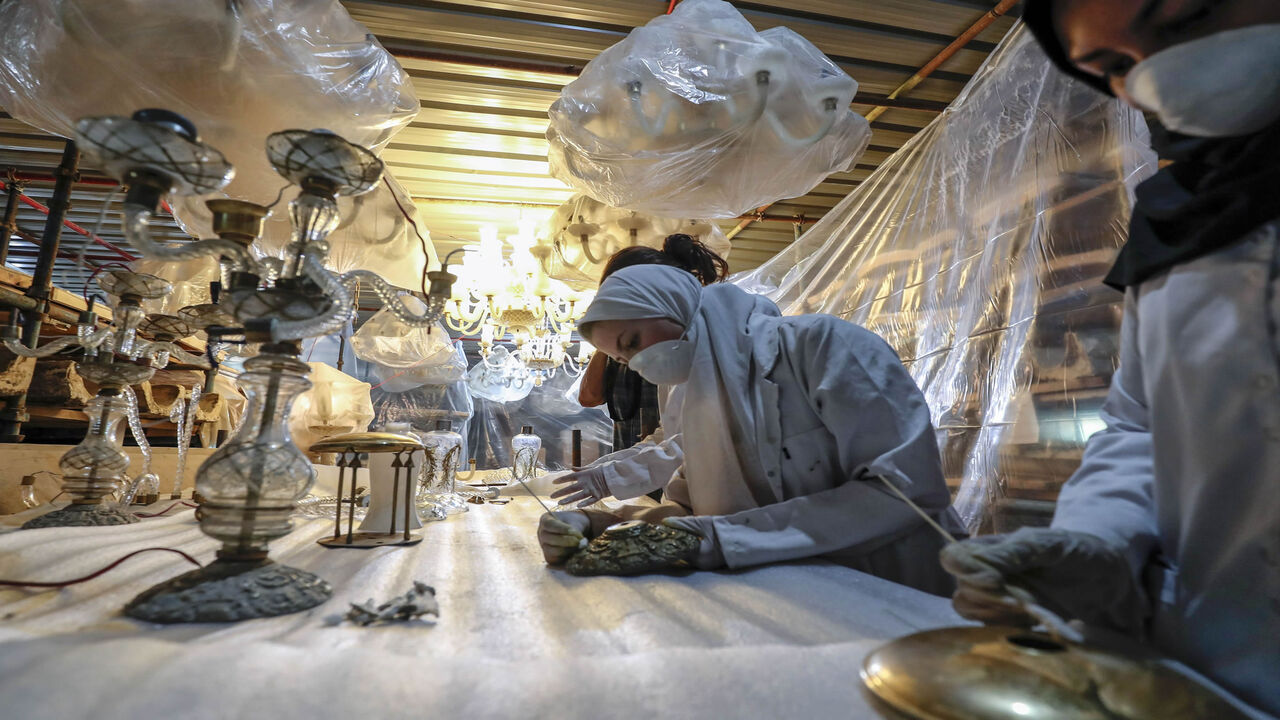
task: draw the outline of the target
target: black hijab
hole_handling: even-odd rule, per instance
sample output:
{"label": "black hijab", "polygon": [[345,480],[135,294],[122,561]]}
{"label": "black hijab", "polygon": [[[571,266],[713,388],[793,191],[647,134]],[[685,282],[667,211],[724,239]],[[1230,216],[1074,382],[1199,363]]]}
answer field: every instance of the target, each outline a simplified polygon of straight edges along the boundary
{"label": "black hijab", "polygon": [[[1167,131],[1157,124],[1152,124],[1152,145],[1162,159],[1173,162],[1137,187],[1129,236],[1105,282],[1118,289],[1137,285],[1175,266],[1241,241],[1257,228],[1280,217],[1280,122],[1249,136],[1229,138],[1195,138]],[[1053,63],[1065,73],[1107,94],[1112,94],[1108,83],[1071,65],[1052,24],[1053,0],[1027,0],[1022,18]]]}

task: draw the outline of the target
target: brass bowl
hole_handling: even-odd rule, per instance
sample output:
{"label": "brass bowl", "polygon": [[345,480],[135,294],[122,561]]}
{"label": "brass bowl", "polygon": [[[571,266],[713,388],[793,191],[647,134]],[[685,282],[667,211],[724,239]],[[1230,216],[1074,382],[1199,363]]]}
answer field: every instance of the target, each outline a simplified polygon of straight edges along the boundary
{"label": "brass bowl", "polygon": [[867,655],[860,674],[873,705],[885,718],[917,720],[1242,720],[1247,717],[1205,688],[1154,658],[1134,657],[1085,645],[1058,641],[1047,635],[1015,627],[988,626],[948,628],[917,633],[893,641]]}
{"label": "brass bowl", "polygon": [[348,452],[365,453],[378,453],[399,452],[407,450],[419,450],[425,448],[417,439],[410,436],[384,432],[354,432],[330,437],[311,445],[308,451],[312,453],[344,453]]}

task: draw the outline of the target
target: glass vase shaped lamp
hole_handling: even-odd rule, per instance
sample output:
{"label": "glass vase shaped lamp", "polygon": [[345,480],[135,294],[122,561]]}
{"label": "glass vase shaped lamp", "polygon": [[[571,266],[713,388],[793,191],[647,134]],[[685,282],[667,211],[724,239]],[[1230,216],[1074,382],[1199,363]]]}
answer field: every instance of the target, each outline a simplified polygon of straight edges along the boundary
{"label": "glass vase shaped lamp", "polygon": [[427,455],[430,466],[430,479],[432,491],[436,499],[444,508],[447,514],[455,514],[468,511],[467,497],[457,491],[457,474],[461,463],[463,442],[460,434],[452,430],[452,423],[447,420],[437,420],[436,429],[425,434],[423,442],[427,449]]}
{"label": "glass vase shaped lamp", "polygon": [[293,508],[314,483],[315,471],[306,457],[292,442],[286,418],[295,397],[310,387],[307,365],[281,349],[267,344],[261,354],[247,360],[237,383],[247,396],[244,419],[237,434],[211,456],[198,470],[196,488],[202,497],[200,524],[204,533],[222,542],[214,563],[161,584],[137,596],[125,609],[126,615],[155,622],[222,622],[287,614],[319,605],[331,596],[330,584],[308,572],[273,562],[268,556],[269,542],[290,532]]}
{"label": "glass vase shaped lamp", "polygon": [[512,442],[512,461],[513,475],[516,479],[527,482],[536,476],[538,459],[541,448],[541,439],[533,433],[532,425],[524,425],[520,434],[513,437]]}

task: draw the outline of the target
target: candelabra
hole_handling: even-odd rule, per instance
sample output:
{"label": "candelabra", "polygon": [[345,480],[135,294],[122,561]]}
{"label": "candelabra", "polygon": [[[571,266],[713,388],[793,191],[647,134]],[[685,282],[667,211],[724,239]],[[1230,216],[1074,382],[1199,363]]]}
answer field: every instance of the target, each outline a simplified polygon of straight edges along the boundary
{"label": "candelabra", "polygon": [[195,128],[182,117],[162,111],[141,111],[130,118],[88,118],[78,123],[77,142],[98,164],[129,186],[123,208],[125,237],[146,256],[173,259],[219,255],[228,284],[215,309],[197,308],[185,314],[201,324],[227,321],[224,311],[239,327],[205,324],[211,341],[236,336],[261,346],[258,354],[247,361],[238,382],[248,397],[244,420],[235,436],[207,459],[197,471],[196,486],[202,498],[201,531],[223,542],[215,563],[140,593],[124,610],[133,617],[158,622],[229,621],[286,614],[316,606],[332,595],[328,583],[309,572],[274,563],[268,556],[270,542],[290,532],[292,510],[314,482],[314,469],[289,437],[288,416],[295,397],[309,387],[308,366],[298,359],[301,339],[336,332],[351,318],[353,289],[357,282],[373,289],[397,318],[409,325],[424,326],[438,321],[453,278],[445,269],[428,274],[432,286],[425,313],[414,313],[400,297],[400,292],[373,273],[357,270],[339,276],[325,268],[329,233],[339,224],[337,197],[359,195],[372,190],[382,177],[383,163],[368,151],[326,131],[285,130],[267,138],[266,154],[275,171],[301,189],[288,208],[295,233],[282,258],[256,259],[250,250],[269,209],[244,200],[209,200],[216,238],[177,244],[160,243],[150,236],[150,225],[165,194],[204,195],[226,183],[233,171],[215,150],[199,143]]}

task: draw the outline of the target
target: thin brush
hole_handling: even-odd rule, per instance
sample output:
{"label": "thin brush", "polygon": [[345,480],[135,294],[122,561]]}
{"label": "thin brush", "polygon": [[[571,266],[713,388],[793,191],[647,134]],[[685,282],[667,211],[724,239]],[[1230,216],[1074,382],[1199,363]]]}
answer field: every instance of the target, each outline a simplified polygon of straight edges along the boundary
{"label": "thin brush", "polygon": [[[1034,597],[1030,592],[1005,582],[1002,589],[1014,600],[1020,609],[1044,625],[1051,637],[1058,641],[1065,640],[1081,644],[1084,640],[1083,635],[1059,616],[1036,602]],[[958,543],[957,539],[946,530],[895,485],[883,476],[879,476],[884,485],[894,494],[911,508],[950,544]]]}

